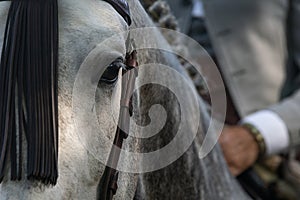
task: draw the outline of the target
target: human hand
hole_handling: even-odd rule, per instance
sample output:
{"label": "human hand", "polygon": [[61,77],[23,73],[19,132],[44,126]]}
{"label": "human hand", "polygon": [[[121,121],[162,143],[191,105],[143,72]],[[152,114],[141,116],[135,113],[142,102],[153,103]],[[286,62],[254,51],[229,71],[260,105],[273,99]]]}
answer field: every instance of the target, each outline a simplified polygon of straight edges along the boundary
{"label": "human hand", "polygon": [[242,126],[226,126],[223,130],[221,135],[219,139],[220,144],[224,154],[225,159],[228,165],[230,172],[235,176],[240,174],[255,163],[259,155],[259,146],[251,133],[249,133],[248,129]]}

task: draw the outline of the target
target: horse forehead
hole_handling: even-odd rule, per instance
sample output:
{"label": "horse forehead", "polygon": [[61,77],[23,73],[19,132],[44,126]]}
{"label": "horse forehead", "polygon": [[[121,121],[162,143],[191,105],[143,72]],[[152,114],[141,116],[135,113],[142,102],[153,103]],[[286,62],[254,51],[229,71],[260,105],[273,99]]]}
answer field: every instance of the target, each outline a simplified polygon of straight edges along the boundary
{"label": "horse forehead", "polygon": [[[100,43],[104,40],[113,35],[128,30],[128,26],[124,20],[115,10],[111,5],[104,1],[86,0],[62,0],[58,1],[58,5],[60,34],[60,42],[67,42],[77,37],[81,37],[81,41],[74,46],[86,46],[90,42],[92,47]],[[3,38],[6,20],[9,8],[10,2],[6,1],[0,3],[0,24],[3,24],[0,27],[0,42]]]}
{"label": "horse forehead", "polygon": [[[98,0],[99,1],[91,0],[63,0],[58,2],[59,10],[60,21],[65,21],[72,24],[77,25],[87,25],[91,28],[99,28],[103,29],[103,32],[107,31],[114,32],[118,32],[123,31],[127,29],[127,25],[125,21],[112,6],[108,3],[104,1]],[[90,31],[89,29],[85,31]]]}

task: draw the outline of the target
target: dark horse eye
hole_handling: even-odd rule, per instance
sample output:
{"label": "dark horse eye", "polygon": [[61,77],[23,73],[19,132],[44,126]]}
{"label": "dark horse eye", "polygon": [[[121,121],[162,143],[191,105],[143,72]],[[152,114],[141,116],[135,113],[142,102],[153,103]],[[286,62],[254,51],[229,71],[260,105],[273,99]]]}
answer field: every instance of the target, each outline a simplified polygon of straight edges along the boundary
{"label": "dark horse eye", "polygon": [[123,60],[122,58],[118,58],[108,66],[106,70],[104,72],[100,80],[102,82],[106,82],[104,83],[110,84],[115,83],[118,79],[118,75],[120,68],[126,68],[125,63],[124,65]]}

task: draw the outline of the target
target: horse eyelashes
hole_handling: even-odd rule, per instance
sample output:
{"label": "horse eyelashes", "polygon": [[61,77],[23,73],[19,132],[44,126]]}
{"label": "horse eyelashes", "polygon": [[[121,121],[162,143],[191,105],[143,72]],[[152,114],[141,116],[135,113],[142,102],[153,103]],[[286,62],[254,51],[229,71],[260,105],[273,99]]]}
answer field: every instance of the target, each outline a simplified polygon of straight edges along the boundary
{"label": "horse eyelashes", "polygon": [[112,84],[114,83],[118,80],[119,70],[122,69],[126,69],[126,65],[123,63],[123,59],[122,58],[118,58],[112,63],[108,66],[102,75],[100,79],[100,81],[104,82],[108,84]]}

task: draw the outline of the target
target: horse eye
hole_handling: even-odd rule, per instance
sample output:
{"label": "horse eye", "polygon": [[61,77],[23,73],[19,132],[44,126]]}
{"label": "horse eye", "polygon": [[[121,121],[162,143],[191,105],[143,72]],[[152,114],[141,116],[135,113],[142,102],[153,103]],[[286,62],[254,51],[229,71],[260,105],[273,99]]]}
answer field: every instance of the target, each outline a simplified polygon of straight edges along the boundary
{"label": "horse eye", "polygon": [[107,68],[104,72],[100,80],[100,81],[104,82],[108,84],[112,84],[116,82],[118,80],[118,76],[120,68],[122,68],[126,67],[122,60],[123,59],[117,59],[107,67]]}

